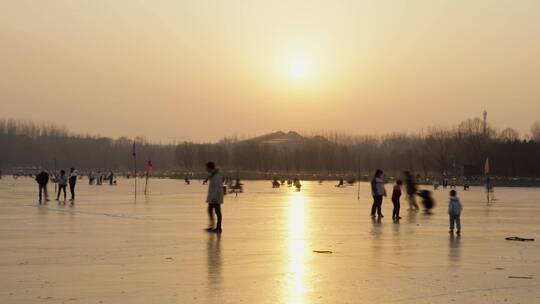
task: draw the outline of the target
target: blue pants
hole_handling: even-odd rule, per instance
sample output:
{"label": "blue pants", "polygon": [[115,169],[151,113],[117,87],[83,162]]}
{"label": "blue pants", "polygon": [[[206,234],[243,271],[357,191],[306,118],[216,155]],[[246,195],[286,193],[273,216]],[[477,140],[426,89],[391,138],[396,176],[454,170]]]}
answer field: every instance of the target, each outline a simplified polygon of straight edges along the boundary
{"label": "blue pants", "polygon": [[460,215],[449,215],[450,225],[450,230],[453,231],[454,229],[454,223],[458,231],[460,231],[461,230]]}

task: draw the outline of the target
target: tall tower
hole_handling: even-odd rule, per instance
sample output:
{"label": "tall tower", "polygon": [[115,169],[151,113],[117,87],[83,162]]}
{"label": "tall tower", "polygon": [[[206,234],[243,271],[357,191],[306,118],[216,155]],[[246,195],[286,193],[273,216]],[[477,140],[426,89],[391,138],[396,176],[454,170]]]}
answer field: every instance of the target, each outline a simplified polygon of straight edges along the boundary
{"label": "tall tower", "polygon": [[483,135],[486,136],[487,136],[487,112],[485,108],[484,107],[483,116]]}

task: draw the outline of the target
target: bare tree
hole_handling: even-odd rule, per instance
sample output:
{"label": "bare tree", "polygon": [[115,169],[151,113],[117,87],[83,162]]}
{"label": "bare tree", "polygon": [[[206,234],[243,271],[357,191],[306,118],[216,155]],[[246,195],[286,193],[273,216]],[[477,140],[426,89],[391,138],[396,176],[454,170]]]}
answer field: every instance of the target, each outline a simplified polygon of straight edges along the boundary
{"label": "bare tree", "polygon": [[534,141],[538,143],[540,143],[540,121],[537,121],[533,123],[530,128],[532,139]]}

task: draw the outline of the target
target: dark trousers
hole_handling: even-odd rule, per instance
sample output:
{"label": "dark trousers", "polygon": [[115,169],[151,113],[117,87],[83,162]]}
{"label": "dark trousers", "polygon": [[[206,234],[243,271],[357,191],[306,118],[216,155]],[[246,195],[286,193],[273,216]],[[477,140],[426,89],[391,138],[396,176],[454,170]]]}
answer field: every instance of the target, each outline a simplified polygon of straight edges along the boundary
{"label": "dark trousers", "polygon": [[382,210],[381,212],[383,197],[382,195],[374,195],[373,198],[373,204],[371,210],[371,215],[374,216],[375,216],[376,211],[379,216],[383,215],[382,214]]}
{"label": "dark trousers", "polygon": [[69,183],[69,185],[71,196],[71,200],[74,200],[75,198],[75,185],[77,184],[73,183]]}
{"label": "dark trousers", "polygon": [[453,231],[454,229],[454,225],[456,226],[458,233],[461,229],[460,215],[449,215],[450,227],[450,231]]}
{"label": "dark trousers", "polygon": [[64,200],[66,200],[66,191],[67,185],[59,185],[57,196],[57,200],[58,200],[60,196],[62,191],[63,191],[64,195]]}
{"label": "dark trousers", "polygon": [[392,218],[399,218],[400,208],[400,199],[398,198],[392,198],[393,207]]}
{"label": "dark trousers", "polygon": [[46,200],[48,199],[48,195],[47,186],[46,184],[39,184],[39,201],[41,202],[43,197],[42,196],[42,192]]}
{"label": "dark trousers", "polygon": [[209,220],[210,220],[212,227],[214,224],[214,211],[217,218],[217,222],[216,227],[217,229],[221,229],[222,220],[221,205],[222,204],[215,204],[209,203],[208,206],[208,210]]}

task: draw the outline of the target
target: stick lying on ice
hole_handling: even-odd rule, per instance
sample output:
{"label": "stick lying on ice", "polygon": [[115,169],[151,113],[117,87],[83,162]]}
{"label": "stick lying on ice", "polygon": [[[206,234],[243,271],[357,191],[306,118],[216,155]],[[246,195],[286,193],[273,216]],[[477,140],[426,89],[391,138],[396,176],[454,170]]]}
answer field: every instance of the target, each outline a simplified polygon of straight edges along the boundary
{"label": "stick lying on ice", "polygon": [[508,237],[504,238],[507,240],[516,241],[533,241],[536,239],[532,238],[524,238],[513,236],[515,237]]}

